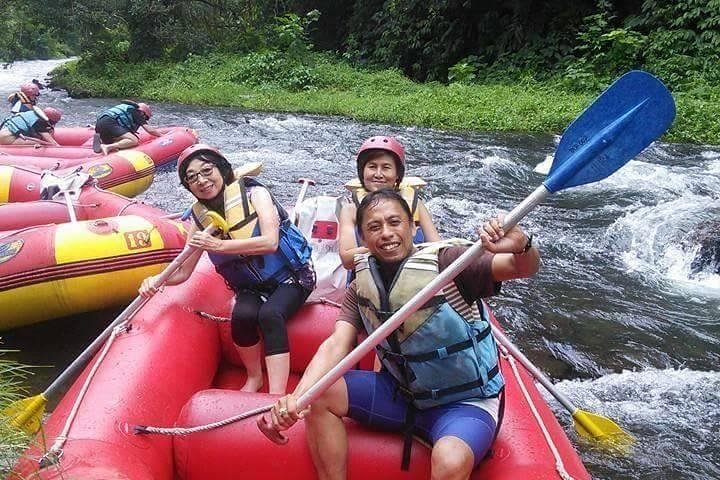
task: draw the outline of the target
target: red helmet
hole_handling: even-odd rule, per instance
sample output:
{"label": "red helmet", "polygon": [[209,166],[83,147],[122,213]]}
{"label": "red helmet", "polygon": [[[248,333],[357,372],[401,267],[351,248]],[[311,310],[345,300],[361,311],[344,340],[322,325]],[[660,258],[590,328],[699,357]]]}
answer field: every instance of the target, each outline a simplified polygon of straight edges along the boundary
{"label": "red helmet", "polygon": [[40,92],[39,88],[36,84],[32,83],[26,83],[28,84],[24,84],[20,87],[20,91],[24,94],[29,97],[35,98],[39,96]]}
{"label": "red helmet", "polygon": [[145,115],[148,120],[152,117],[152,112],[149,106],[145,103],[141,102],[137,104],[138,109]]}
{"label": "red helmet", "polygon": [[204,154],[203,160],[215,164],[221,173],[226,184],[231,183],[235,178],[231,164],[218,149],[210,145],[201,143],[193,145],[182,151],[177,160],[177,165],[178,175],[183,186],[189,187],[185,179],[185,174],[188,165],[194,158]]}
{"label": "red helmet", "polygon": [[43,111],[48,119],[48,120],[54,124],[58,123],[62,117],[62,112],[58,109],[51,107],[44,107]]}
{"label": "red helmet", "polygon": [[373,150],[383,150],[392,154],[396,160],[396,165],[398,172],[398,184],[404,176],[406,163],[405,162],[405,154],[403,146],[393,137],[387,136],[374,136],[364,141],[359,150],[356,157],[358,177],[364,187],[363,178],[363,171],[366,161],[366,152]]}

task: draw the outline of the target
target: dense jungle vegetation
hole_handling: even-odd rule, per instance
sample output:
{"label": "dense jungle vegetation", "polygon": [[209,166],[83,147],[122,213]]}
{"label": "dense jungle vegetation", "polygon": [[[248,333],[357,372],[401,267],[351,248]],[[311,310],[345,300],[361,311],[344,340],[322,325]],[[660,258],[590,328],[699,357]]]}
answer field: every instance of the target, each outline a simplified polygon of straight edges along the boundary
{"label": "dense jungle vegetation", "polygon": [[65,69],[58,80],[74,94],[128,96],[196,103],[233,105],[260,110],[299,111],[347,115],[361,120],[483,130],[559,131],[610,81],[629,69],[641,68],[656,74],[672,88],[678,104],[678,120],[666,139],[684,141],[720,143],[717,109],[720,95],[720,0],[627,0],[472,1],[466,0],[361,0],[342,2],[323,0],[60,0],[8,0],[0,13],[0,60],[78,54],[81,60]]}

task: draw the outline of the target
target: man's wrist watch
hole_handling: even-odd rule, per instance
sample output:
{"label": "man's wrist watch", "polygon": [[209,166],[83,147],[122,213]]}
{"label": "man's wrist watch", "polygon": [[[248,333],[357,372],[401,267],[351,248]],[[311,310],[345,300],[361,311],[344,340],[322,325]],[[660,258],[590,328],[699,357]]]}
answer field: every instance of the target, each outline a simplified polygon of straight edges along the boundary
{"label": "man's wrist watch", "polygon": [[527,242],[524,248],[519,252],[516,254],[524,254],[526,253],[532,248],[533,234],[530,234],[527,238]]}

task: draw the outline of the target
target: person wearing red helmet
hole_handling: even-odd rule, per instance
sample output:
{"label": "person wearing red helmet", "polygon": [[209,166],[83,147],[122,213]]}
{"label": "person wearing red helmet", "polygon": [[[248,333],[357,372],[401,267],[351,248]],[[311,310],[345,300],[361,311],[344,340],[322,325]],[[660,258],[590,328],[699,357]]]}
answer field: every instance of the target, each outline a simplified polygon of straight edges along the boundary
{"label": "person wearing red helmet", "polygon": [[19,113],[6,118],[0,125],[0,144],[6,145],[13,144],[42,144],[59,145],[53,136],[53,131],[55,126],[60,120],[62,116],[62,112],[56,108],[48,107],[42,109],[34,107],[29,111]]}
{"label": "person wearing red helmet", "polygon": [[[288,338],[285,323],[303,304],[315,286],[315,274],[311,260],[311,248],[303,235],[292,222],[284,209],[264,186],[254,178],[234,172],[229,162],[221,152],[211,146],[200,144],[187,148],[178,159],[178,173],[182,185],[194,195],[197,201],[192,207],[193,223],[188,234],[187,245],[198,249],[170,278],[166,284],[172,285],[184,282],[193,271],[203,251],[207,252],[217,271],[235,293],[235,302],[231,317],[232,336],[248,375],[243,391],[258,391],[263,384],[261,360],[264,351],[270,394],[285,394],[290,366]],[[219,214],[229,223],[229,232],[220,236],[214,236],[201,231],[211,224],[210,211]],[[148,297],[157,292],[156,275],[144,280],[139,290],[141,295]],[[262,332],[262,340],[257,330]]]}
{"label": "person wearing red helmet", "polygon": [[101,151],[106,155],[112,151],[136,147],[139,143],[138,131],[140,127],[150,134],[158,137],[162,135],[158,130],[146,124],[152,116],[152,111],[146,103],[138,103],[130,101],[123,102],[103,112],[98,116],[95,127],[96,134],[93,147],[97,153]]}
{"label": "person wearing red helmet", "polygon": [[365,196],[370,192],[387,188],[396,190],[406,199],[413,215],[416,231],[414,239],[415,243],[439,241],[440,237],[425,204],[420,200],[418,190],[426,183],[417,177],[405,178],[406,161],[404,148],[396,138],[389,136],[373,136],[363,142],[356,157],[358,178],[345,184],[352,195],[352,202],[346,204],[341,211],[340,218],[339,253],[343,266],[352,271],[354,255],[358,253],[364,253],[368,250],[359,244],[355,219],[357,207]]}
{"label": "person wearing red helmet", "polygon": [[10,113],[15,114],[32,110],[32,107],[36,105],[37,100],[40,95],[39,86],[33,83],[22,84],[19,91],[13,93],[7,97],[8,102],[11,106]]}

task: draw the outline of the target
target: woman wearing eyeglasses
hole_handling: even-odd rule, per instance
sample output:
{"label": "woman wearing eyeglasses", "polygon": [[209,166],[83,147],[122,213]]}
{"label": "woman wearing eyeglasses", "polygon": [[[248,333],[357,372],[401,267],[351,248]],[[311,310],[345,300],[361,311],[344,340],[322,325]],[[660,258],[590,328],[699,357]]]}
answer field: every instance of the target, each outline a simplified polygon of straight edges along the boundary
{"label": "woman wearing eyeglasses", "polygon": [[[193,224],[188,234],[187,245],[199,249],[165,282],[169,285],[182,283],[191,275],[203,251],[207,251],[210,259],[236,296],[231,318],[232,335],[249,376],[241,391],[258,391],[263,385],[261,358],[264,350],[270,393],[279,394],[285,393],[289,372],[289,348],[285,321],[299,309],[315,286],[315,275],[311,262],[311,249],[303,235],[290,221],[287,213],[264,186],[252,177],[236,177],[228,160],[216,149],[208,145],[198,144],[186,149],[178,158],[178,172],[181,182],[197,199],[192,208]],[[202,232],[211,222],[208,212],[216,212],[226,220],[230,228],[229,233],[218,237]],[[148,298],[158,291],[156,275],[143,280],[139,293]],[[258,329],[263,333],[261,344]]]}
{"label": "woman wearing eyeglasses", "polygon": [[0,123],[0,145],[9,145],[13,144],[17,145],[48,144],[57,146],[58,144],[53,135],[54,126],[59,122],[62,116],[62,112],[56,108],[48,107],[41,109],[37,107],[32,107],[34,109],[10,116]]}

